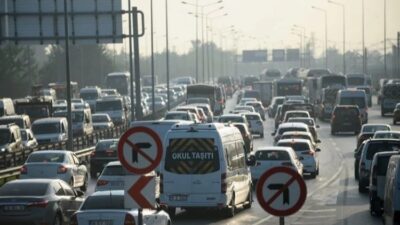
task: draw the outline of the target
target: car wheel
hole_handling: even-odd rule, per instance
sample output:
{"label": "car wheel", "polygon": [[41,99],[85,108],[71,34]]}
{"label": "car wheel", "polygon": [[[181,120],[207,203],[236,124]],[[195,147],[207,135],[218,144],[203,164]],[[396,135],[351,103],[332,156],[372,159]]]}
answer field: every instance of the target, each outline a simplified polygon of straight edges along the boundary
{"label": "car wheel", "polygon": [[236,208],[234,203],[235,201],[235,197],[234,194],[231,200],[231,202],[225,209],[225,215],[227,218],[231,218],[235,216]]}
{"label": "car wheel", "polygon": [[54,220],[53,224],[56,225],[62,225],[62,219],[58,213],[57,213],[54,219]]}
{"label": "car wheel", "polygon": [[168,215],[169,213],[170,218],[174,218],[176,214],[176,208],[174,207],[168,207],[167,210]]}
{"label": "car wheel", "polygon": [[247,203],[243,205],[243,208],[246,209],[250,209],[252,206],[252,201],[253,203],[252,196],[252,186],[250,186],[248,196],[246,201]]}
{"label": "car wheel", "polygon": [[315,179],[317,175],[317,172],[311,172],[310,177],[313,179]]}
{"label": "car wheel", "polygon": [[88,185],[88,175],[86,175],[84,179],[84,182],[80,189],[82,190],[80,191],[86,192]]}

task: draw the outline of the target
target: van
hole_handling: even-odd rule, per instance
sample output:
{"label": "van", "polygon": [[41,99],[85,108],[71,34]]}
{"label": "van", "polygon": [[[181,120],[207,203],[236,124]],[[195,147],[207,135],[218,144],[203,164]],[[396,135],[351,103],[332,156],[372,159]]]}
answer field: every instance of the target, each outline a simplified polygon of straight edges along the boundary
{"label": "van", "polygon": [[10,115],[14,115],[15,113],[14,104],[13,106],[13,101],[9,98],[2,98],[4,99],[0,99],[0,117]]}
{"label": "van", "polygon": [[387,225],[398,225],[400,220],[400,155],[391,156],[388,166],[387,170],[386,179],[384,198],[383,216],[384,224]]}
{"label": "van", "polygon": [[14,115],[10,116],[6,116],[0,117],[0,125],[6,125],[12,123],[14,123],[20,127],[20,129],[29,129],[31,128],[31,124],[30,117],[27,115]]}
{"label": "van", "polygon": [[[92,134],[94,130],[93,126],[91,110],[89,109],[74,109],[71,111],[72,121],[72,127],[73,135],[76,136],[81,136],[85,135]],[[57,111],[52,114],[56,117],[63,117],[67,118],[67,111]]]}
{"label": "van", "polygon": [[102,94],[101,95],[101,90],[100,88],[96,86],[91,86],[93,87],[86,87],[81,89],[80,92],[80,98],[81,98],[89,104],[92,111],[93,112],[97,111],[96,110],[96,100],[100,98],[101,98]]}
{"label": "van", "polygon": [[336,101],[337,105],[357,105],[360,111],[361,119],[363,124],[368,123],[368,112],[367,96],[364,90],[351,89],[347,89],[345,90],[339,90],[337,94],[337,98]]}
{"label": "van", "polygon": [[127,110],[128,110],[124,102],[122,97],[116,97],[110,96],[112,97],[105,97],[96,101],[96,113],[105,113],[109,115],[115,125],[118,125],[125,124],[128,118],[127,115]]}
{"label": "van", "polygon": [[388,139],[374,139],[372,140],[367,140],[362,151],[359,164],[359,171],[358,190],[362,193],[367,191],[367,187],[369,187],[369,181],[372,161],[375,154],[379,152],[394,151],[400,151],[400,140]]}
{"label": "van", "polygon": [[64,117],[54,117],[52,118],[45,118],[39,119],[33,122],[32,127],[32,129],[33,133],[39,144],[45,144],[56,143],[66,141],[68,140],[68,123],[66,118]]}
{"label": "van", "polygon": [[20,132],[20,128],[17,125],[13,124],[9,124],[7,125],[0,125],[0,152],[2,153],[6,152],[7,153],[17,152],[22,150],[23,146],[22,145],[22,140]]}
{"label": "van", "polygon": [[240,132],[237,128],[219,123],[212,123],[208,124],[176,125],[167,133],[164,143],[164,159],[161,163],[161,176],[160,174],[161,194],[160,199],[161,205],[167,208],[170,216],[174,216],[177,207],[186,209],[195,208],[214,208],[225,211],[224,212],[228,218],[234,216],[236,207],[242,206],[245,208],[250,208],[252,204],[252,182],[250,170],[247,165],[251,162],[246,160],[246,149]]}
{"label": "van", "polygon": [[380,152],[375,154],[372,161],[370,177],[369,193],[370,201],[370,211],[371,215],[375,215],[380,216],[382,213],[383,204],[385,187],[386,177],[387,170],[390,157],[393,155],[399,154],[400,152]]}

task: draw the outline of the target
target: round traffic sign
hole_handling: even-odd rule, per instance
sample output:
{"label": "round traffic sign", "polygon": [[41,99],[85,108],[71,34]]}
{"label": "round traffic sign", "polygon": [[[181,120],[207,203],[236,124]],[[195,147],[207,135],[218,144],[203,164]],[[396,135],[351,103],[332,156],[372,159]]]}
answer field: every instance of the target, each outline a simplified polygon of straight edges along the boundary
{"label": "round traffic sign", "polygon": [[267,212],[273,215],[282,217],[291,215],[298,211],[304,204],[307,194],[307,187],[302,177],[293,169],[286,167],[274,167],[263,174],[258,181],[256,189],[257,199],[262,208]]}
{"label": "round traffic sign", "polygon": [[149,128],[140,126],[131,128],[124,133],[121,137],[118,143],[118,157],[123,167],[129,171],[135,174],[146,174],[154,170],[159,164],[161,160],[163,151],[161,139],[156,132]]}

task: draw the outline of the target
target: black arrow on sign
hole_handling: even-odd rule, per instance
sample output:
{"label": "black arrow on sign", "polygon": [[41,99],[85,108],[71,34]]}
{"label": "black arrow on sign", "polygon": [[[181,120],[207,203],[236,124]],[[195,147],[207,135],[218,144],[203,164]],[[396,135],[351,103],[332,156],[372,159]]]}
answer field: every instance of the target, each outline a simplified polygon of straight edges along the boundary
{"label": "black arrow on sign", "polygon": [[[283,204],[289,204],[289,190],[290,189],[286,188],[285,189],[283,192]],[[270,190],[281,190],[284,186],[284,184],[272,184],[268,185],[268,187]]]}
{"label": "black arrow on sign", "polygon": [[[151,147],[152,145],[150,143],[146,142],[147,143],[136,143],[135,146],[136,148],[143,149],[147,149]],[[132,162],[136,162],[137,164],[138,160],[138,151],[136,151],[133,147],[132,149]]]}

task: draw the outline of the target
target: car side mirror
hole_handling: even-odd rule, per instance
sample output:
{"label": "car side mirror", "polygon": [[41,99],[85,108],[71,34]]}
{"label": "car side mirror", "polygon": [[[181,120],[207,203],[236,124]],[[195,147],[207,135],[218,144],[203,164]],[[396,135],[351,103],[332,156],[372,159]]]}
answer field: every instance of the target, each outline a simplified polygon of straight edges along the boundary
{"label": "car side mirror", "polygon": [[316,148],[316,152],[321,152],[321,149],[320,148]]}
{"label": "car side mirror", "polygon": [[80,190],[75,190],[75,195],[76,197],[80,197],[84,196],[84,192]]}
{"label": "car side mirror", "polygon": [[316,128],[320,128],[320,125],[316,125]]}
{"label": "car side mirror", "polygon": [[316,143],[321,143],[321,141],[322,140],[318,139],[317,138]]}

